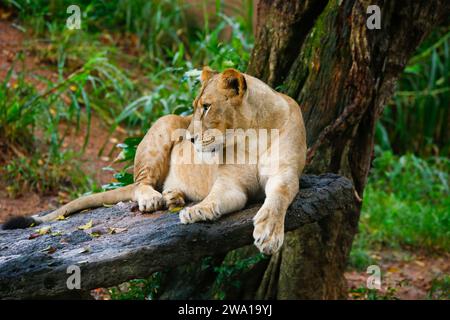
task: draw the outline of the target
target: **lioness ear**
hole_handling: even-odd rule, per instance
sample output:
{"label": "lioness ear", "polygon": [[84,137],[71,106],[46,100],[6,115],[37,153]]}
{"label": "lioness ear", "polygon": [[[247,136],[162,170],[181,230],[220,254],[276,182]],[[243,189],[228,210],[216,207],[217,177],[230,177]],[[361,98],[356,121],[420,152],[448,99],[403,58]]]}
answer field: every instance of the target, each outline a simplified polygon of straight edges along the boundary
{"label": "lioness ear", "polygon": [[201,79],[201,83],[203,84],[209,80],[212,77],[216,74],[218,73],[218,72],[211,69],[210,67],[206,66],[204,67],[203,67],[200,79]]}
{"label": "lioness ear", "polygon": [[235,69],[227,69],[222,72],[221,77],[221,87],[224,89],[232,90],[235,95],[237,95],[242,96],[245,92],[247,88],[246,79],[245,81],[244,75]]}

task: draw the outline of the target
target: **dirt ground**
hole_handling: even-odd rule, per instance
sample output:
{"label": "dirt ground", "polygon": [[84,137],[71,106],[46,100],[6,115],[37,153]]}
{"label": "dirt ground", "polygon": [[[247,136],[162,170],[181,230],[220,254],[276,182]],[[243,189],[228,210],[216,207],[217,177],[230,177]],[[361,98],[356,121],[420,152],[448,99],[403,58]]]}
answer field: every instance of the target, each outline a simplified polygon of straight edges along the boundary
{"label": "dirt ground", "polygon": [[[373,258],[377,261],[376,265],[380,266],[381,276],[381,288],[376,294],[380,297],[386,297],[404,300],[427,299],[434,280],[442,278],[450,274],[450,253],[433,254],[418,252],[384,250],[373,254]],[[360,299],[364,297],[356,290],[362,287],[367,288],[367,280],[370,275],[364,271],[350,271],[345,274],[349,288],[349,299]],[[447,287],[447,292],[440,292],[439,297],[449,299],[450,292]],[[433,298],[437,298],[435,294]]]}
{"label": "dirt ground", "polygon": [[[430,299],[430,292],[434,279],[441,279],[450,273],[450,254],[432,255],[425,253],[414,253],[402,251],[385,250],[373,254],[372,258],[376,260],[376,265],[380,267],[381,275],[381,286],[380,290],[375,290],[377,299],[404,300],[421,300]],[[353,270],[345,273],[348,286],[348,299],[353,300],[357,300],[368,299],[367,292],[367,279],[370,275],[363,271],[357,271]],[[91,295],[98,300],[111,300],[111,295],[107,288],[99,288],[91,291]],[[433,299],[450,299],[450,292],[447,284],[447,288],[436,290],[432,296]],[[114,288],[123,293],[129,291],[129,283],[124,283]]]}
{"label": "dirt ground", "polygon": [[[425,299],[434,279],[450,273],[450,254],[432,255],[422,253],[396,252],[387,250],[375,254],[382,272],[382,288],[379,295],[390,294],[399,299]],[[92,175],[99,184],[111,182],[111,173],[100,170],[111,164],[118,151],[118,149],[109,156],[98,157],[98,151],[106,140],[108,145],[105,150],[109,151],[124,137],[124,133],[117,133],[112,137],[108,139],[108,130],[94,114],[92,121],[90,139],[85,152],[81,160],[83,170]],[[31,192],[16,199],[11,199],[6,196],[5,190],[0,189],[0,223],[13,214],[29,214],[57,207],[59,203],[59,198],[57,194],[50,196],[40,196]],[[0,79],[4,78],[18,52],[24,49],[23,42],[27,36],[12,25],[10,21],[0,21]],[[349,299],[360,299],[364,296],[355,291],[359,288],[365,287],[368,275],[366,272],[350,271],[345,274],[350,290]],[[26,68],[48,79],[56,79],[56,73],[31,54],[26,51],[25,62]],[[84,125],[78,133],[72,130],[66,140],[66,146],[78,150],[83,145],[86,128]],[[39,89],[44,89],[41,83],[36,83]],[[99,298],[108,298],[107,293]],[[18,71],[22,66],[16,66]]]}

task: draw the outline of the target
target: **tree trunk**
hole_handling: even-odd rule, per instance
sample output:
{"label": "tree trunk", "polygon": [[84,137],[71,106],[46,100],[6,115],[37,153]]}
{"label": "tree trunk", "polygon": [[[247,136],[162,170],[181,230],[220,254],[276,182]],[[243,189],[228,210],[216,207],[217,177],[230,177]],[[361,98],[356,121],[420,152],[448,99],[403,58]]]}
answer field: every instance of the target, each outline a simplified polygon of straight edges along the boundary
{"label": "tree trunk", "polygon": [[[250,74],[268,82],[273,87],[279,87],[290,96],[295,98],[301,106],[306,125],[308,146],[308,172],[333,172],[342,174],[353,181],[357,193],[362,196],[370,167],[373,150],[375,125],[387,101],[393,93],[395,82],[409,59],[425,36],[442,20],[450,14],[448,1],[301,1],[263,1],[259,4],[257,38],[248,70]],[[256,297],[261,298],[288,298],[292,299],[311,298],[333,299],[346,297],[346,287],[343,275],[355,230],[337,215],[327,221],[293,231],[286,238],[286,244],[279,255],[273,257],[270,263],[280,267],[267,269]],[[381,29],[368,30],[366,23],[369,16],[366,12],[369,5],[378,5],[381,10]],[[276,286],[266,287],[264,282],[277,277]],[[273,269],[279,269],[278,275],[274,275]]]}
{"label": "tree trunk", "polygon": [[[301,107],[306,125],[308,148],[308,163],[306,171],[310,173],[335,172],[352,179],[358,197],[362,197],[373,155],[375,125],[387,101],[393,93],[396,80],[419,44],[433,28],[444,21],[450,15],[450,2],[446,0],[389,1],[375,0],[314,0],[308,1],[286,0],[259,0],[257,18],[256,40],[247,72],[297,100]],[[359,217],[359,212],[350,217],[338,212],[331,217],[288,233],[282,250],[268,261],[264,260],[256,265],[250,278],[246,275],[240,279],[240,290],[226,289],[225,298],[331,299],[346,298],[346,283],[343,276]],[[381,10],[381,29],[370,29],[365,25],[371,14],[366,13],[369,5],[377,5]],[[254,251],[250,248],[243,248],[238,256],[242,258]]]}

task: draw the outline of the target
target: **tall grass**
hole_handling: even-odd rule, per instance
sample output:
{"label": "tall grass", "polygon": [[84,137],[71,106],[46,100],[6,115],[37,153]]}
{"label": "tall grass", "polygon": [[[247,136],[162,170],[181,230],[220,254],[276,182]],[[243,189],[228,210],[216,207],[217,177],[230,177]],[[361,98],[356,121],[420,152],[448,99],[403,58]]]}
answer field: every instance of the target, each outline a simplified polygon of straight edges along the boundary
{"label": "tall grass", "polygon": [[[144,0],[128,1],[78,1],[83,14],[81,31],[68,30],[64,25],[68,15],[65,10],[72,3],[68,0],[50,1],[9,0],[10,6],[18,8],[18,15],[36,37],[44,37],[51,45],[34,46],[36,53],[52,64],[64,59],[69,70],[79,67],[100,51],[106,57],[120,65],[127,64],[135,64],[128,76],[134,81],[135,87],[134,95],[125,97],[131,103],[122,111],[124,98],[115,106],[110,106],[104,111],[97,109],[99,113],[105,115],[109,112],[109,123],[114,122],[134,126],[140,125],[144,132],[154,119],[168,113],[182,113],[188,111],[196,91],[195,69],[207,65],[220,70],[231,66],[245,71],[252,46],[252,28],[247,16],[252,14],[252,1],[246,1],[241,9],[241,15],[231,18],[222,14],[221,10],[228,5],[216,1],[216,12],[212,13],[203,10],[203,17],[197,17],[204,21],[204,25],[188,23],[185,15],[190,6],[189,2],[162,0],[148,1]],[[129,45],[136,47],[137,56],[128,56]],[[226,30],[230,31],[228,41],[222,38]],[[216,24],[210,25],[208,20],[214,20]],[[205,0],[198,5],[207,4]],[[118,79],[117,84],[124,79]]]}
{"label": "tall grass", "polygon": [[450,251],[450,159],[443,157],[432,157],[426,160],[410,154],[398,156],[389,151],[379,154],[375,160],[368,184],[365,190],[360,223],[360,231],[354,242],[351,257],[351,264],[357,267],[366,268],[370,263],[370,251],[385,248],[400,249],[404,248],[413,249],[421,249],[429,251]]}
{"label": "tall grass", "polygon": [[445,27],[437,30],[423,43],[409,63],[398,83],[398,87],[391,102],[386,108],[380,122],[377,127],[377,142],[385,150],[391,149],[398,154],[410,152],[426,156],[439,154],[448,156],[450,152],[450,27]]}
{"label": "tall grass", "polygon": [[[0,182],[8,187],[8,191],[12,196],[28,191],[46,193],[69,187],[79,187],[81,193],[90,184],[89,179],[83,175],[76,160],[83,151],[89,138],[89,132],[92,110],[103,109],[99,107],[99,103],[117,102],[127,88],[127,81],[119,71],[102,56],[94,56],[81,67],[66,76],[63,71],[63,63],[59,64],[59,79],[55,82],[49,79],[33,77],[33,73],[28,73],[23,54],[19,55],[9,70],[6,77],[0,84],[0,145],[2,152],[0,160],[2,164]],[[68,130],[62,130],[60,126],[62,123],[79,129],[82,118],[88,123],[82,150],[72,151],[62,147]],[[45,89],[37,90],[36,82],[43,84]]]}
{"label": "tall grass", "polygon": [[[190,56],[184,44],[180,43],[176,51],[166,50],[167,62],[160,62],[148,68],[147,78],[151,87],[145,95],[130,103],[116,119],[117,124],[128,118],[133,124],[139,124],[145,133],[151,123],[149,119],[153,121],[163,115],[171,113],[180,114],[189,113],[198,88],[200,71],[199,67],[207,65],[218,70],[222,70],[228,67],[233,67],[244,71],[248,62],[250,49],[253,43],[244,35],[244,31],[236,21],[228,17],[221,15],[221,21],[211,32],[200,32],[191,40],[190,51],[195,51],[194,55]],[[224,43],[220,39],[220,33],[227,27],[231,28],[232,41]]]}
{"label": "tall grass", "polygon": [[[152,64],[156,62],[167,62],[166,58],[172,53],[177,51],[180,45],[184,45],[186,52],[186,58],[194,62],[200,62],[199,54],[204,55],[206,50],[218,45],[218,33],[222,33],[223,25],[218,28],[210,24],[210,20],[223,24],[223,20],[230,19],[224,16],[220,17],[222,8],[230,6],[217,0],[215,13],[209,13],[204,7],[208,1],[199,2],[193,7],[203,15],[187,18],[185,13],[194,5],[188,1],[174,0],[156,0],[152,1],[142,0],[128,1],[124,0],[104,1],[92,1],[82,0],[77,2],[82,12],[81,32],[70,32],[70,37],[78,37],[82,34],[110,36],[114,35],[126,40],[122,42],[140,49],[140,61],[150,60]],[[67,16],[66,9],[74,1],[66,0],[33,0],[7,0],[8,5],[17,9],[19,18],[25,22],[25,28],[33,32],[36,37],[46,37],[49,33],[54,35],[64,33]],[[227,24],[234,24],[233,30],[240,28],[250,35],[252,31],[251,19],[243,16],[252,14],[252,1],[245,1],[241,8],[232,8],[238,13],[236,22],[228,20]],[[247,37],[235,33],[231,41],[247,42]],[[204,21],[203,26],[194,20]],[[196,42],[199,37],[206,41]],[[204,38],[206,33],[210,39]]]}

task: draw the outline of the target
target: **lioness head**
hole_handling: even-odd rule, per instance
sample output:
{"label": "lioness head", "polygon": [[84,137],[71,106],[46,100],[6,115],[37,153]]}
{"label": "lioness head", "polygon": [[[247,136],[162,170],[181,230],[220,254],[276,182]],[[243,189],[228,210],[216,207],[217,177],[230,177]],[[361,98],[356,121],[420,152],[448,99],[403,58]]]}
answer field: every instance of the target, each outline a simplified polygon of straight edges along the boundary
{"label": "lioness head", "polygon": [[227,129],[247,128],[248,124],[248,117],[244,116],[249,113],[248,106],[244,102],[247,89],[247,83],[243,74],[234,69],[227,69],[221,73],[214,71],[208,67],[205,67],[202,72],[201,77],[202,86],[199,94],[193,103],[194,112],[190,128],[191,136],[191,140],[194,144],[198,152],[213,152],[223,147]]}

